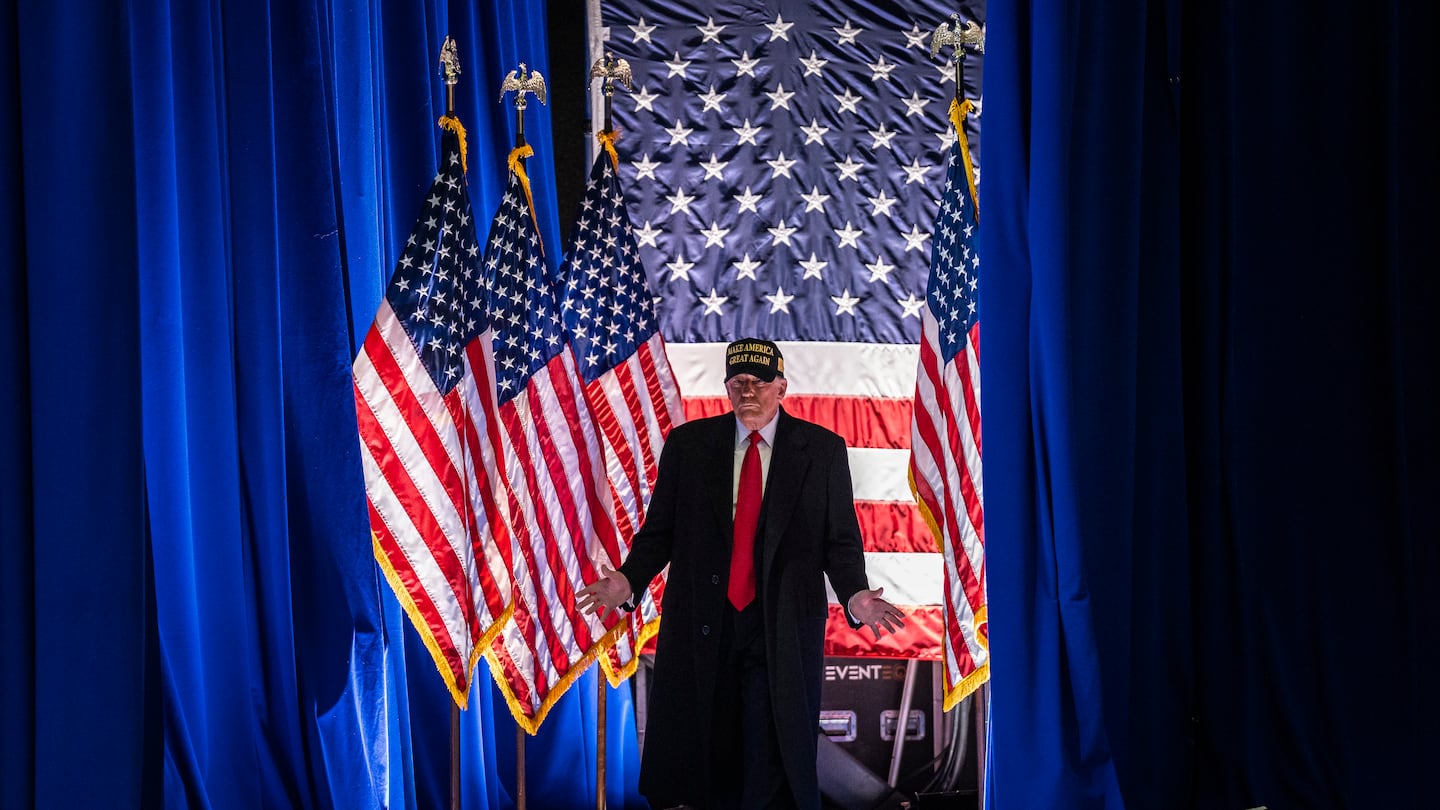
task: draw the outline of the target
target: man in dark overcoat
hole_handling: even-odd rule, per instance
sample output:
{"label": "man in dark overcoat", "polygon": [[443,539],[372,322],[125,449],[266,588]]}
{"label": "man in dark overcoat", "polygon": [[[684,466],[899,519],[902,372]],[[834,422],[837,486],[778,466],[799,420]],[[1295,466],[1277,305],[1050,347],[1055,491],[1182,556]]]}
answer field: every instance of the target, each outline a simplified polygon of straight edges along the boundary
{"label": "man in dark overcoat", "polygon": [[676,426],[666,440],[645,522],[633,540],[631,553],[617,572],[602,568],[601,578],[577,594],[579,606],[591,612],[634,607],[633,600],[669,564],[646,726],[639,787],[655,808],[821,808],[816,762],[824,635],[827,613],[826,575],[853,625],[894,631],[904,622],[901,612],[868,586],[845,443],[834,432],[787,414],[780,405],[787,387],[783,356],[773,342],[743,338],[726,349],[726,389],[734,412]]}

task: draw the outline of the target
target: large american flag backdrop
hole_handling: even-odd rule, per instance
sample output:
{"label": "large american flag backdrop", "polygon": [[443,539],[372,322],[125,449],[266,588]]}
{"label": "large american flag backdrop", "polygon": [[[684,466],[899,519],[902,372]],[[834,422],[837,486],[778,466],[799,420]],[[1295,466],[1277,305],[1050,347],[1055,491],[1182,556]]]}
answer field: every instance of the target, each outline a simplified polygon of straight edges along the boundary
{"label": "large american flag backdrop", "polygon": [[[658,297],[660,323],[689,418],[728,411],[722,384],[722,346],[738,336],[758,336],[780,341],[790,382],[786,410],[832,428],[847,439],[871,582],[909,613],[905,630],[879,640],[849,629],[832,602],[827,655],[942,659],[945,566],[907,482],[921,325],[936,218],[954,133],[946,114],[955,95],[954,64],[930,53],[930,32],[956,14],[983,24],[983,8],[973,3],[773,0],[719,4],[689,0],[599,0],[600,40],[632,68],[634,92],[615,94],[621,180],[640,253]],[[966,97],[979,99],[980,58],[966,59]],[[978,153],[978,117],[970,118],[970,147]]]}

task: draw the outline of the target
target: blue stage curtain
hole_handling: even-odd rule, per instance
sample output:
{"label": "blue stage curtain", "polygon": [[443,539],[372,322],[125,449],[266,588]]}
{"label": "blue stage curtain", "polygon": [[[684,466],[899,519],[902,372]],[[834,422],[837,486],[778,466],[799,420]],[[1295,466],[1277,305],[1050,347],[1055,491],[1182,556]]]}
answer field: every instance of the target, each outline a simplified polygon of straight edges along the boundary
{"label": "blue stage curtain", "polygon": [[980,217],[985,254],[981,319],[983,335],[987,568],[992,648],[991,770],[987,800],[991,807],[1123,807],[1130,796],[1136,807],[1181,807],[1181,740],[1172,734],[1186,726],[1188,570],[1179,324],[1181,280],[1178,252],[1178,100],[1170,96],[1163,22],[1146,21],[1164,5],[1139,1],[1105,6],[1054,0],[1026,5],[989,3]]}
{"label": "blue stage curtain", "polygon": [[0,807],[23,807],[33,805],[35,729],[35,550],[30,538],[34,535],[33,482],[31,478],[32,443],[30,429],[28,283],[19,270],[24,242],[24,202],[18,190],[23,186],[17,65],[19,46],[16,14],[0,13],[0,53],[8,54],[0,72],[0,175],[5,186],[0,196],[0,243],[4,252],[0,263],[0,378],[8,382],[0,396],[0,649],[5,652],[0,668]]}
{"label": "blue stage curtain", "polygon": [[[458,40],[464,68],[456,110],[470,130],[469,174],[482,235],[499,200],[515,121],[496,100],[502,76],[522,60],[548,74],[544,4],[534,3],[141,2],[125,6],[79,1],[24,5],[0,20],[0,235],[6,238],[0,366],[10,390],[0,400],[0,531],[4,531],[0,802],[4,807],[441,807],[449,797],[449,701],[443,685],[373,563],[355,430],[349,367],[435,171],[444,95],[437,69],[439,43],[448,32]],[[593,804],[596,685],[593,674],[576,686],[526,747],[530,808]],[[513,807],[515,728],[482,666],[462,730],[464,808]],[[608,692],[613,721],[607,786],[612,806],[638,805],[629,685]],[[529,166],[547,249],[560,252],[548,110],[532,103],[525,132],[538,153]]]}
{"label": "blue stage curtain", "polygon": [[[4,555],[6,610],[1,620],[6,692],[1,695],[5,754],[0,782],[5,807],[80,807],[124,795],[132,807],[158,796],[154,774],[143,766],[154,757],[158,736],[149,606],[152,590],[147,558],[146,473],[141,441],[142,402],[136,219],[141,213],[133,193],[134,132],[124,19],[113,7],[80,9],[76,3],[14,5],[4,13],[4,117],[11,126],[5,137],[5,233],[4,370]],[[55,37],[36,37],[36,29],[54,30]]]}
{"label": "blue stage curtain", "polygon": [[1186,188],[1197,194],[1182,242],[1187,260],[1187,399],[1195,565],[1196,797],[1200,807],[1428,807],[1435,803],[1434,764],[1440,757],[1440,704],[1434,683],[1440,664],[1440,451],[1440,287],[1434,255],[1440,56],[1434,46],[1435,6],[1393,0],[1362,6],[1327,0],[1278,8],[1228,1],[1186,16],[1186,36],[1206,45],[1187,50]]}
{"label": "blue stage curtain", "polygon": [[1433,11],[1422,4],[1198,4],[1187,9],[1182,71],[1179,2],[1042,2],[988,4],[981,228],[983,241],[984,417],[993,700],[987,806],[997,808],[1421,807],[1434,802],[1428,773],[1440,740],[1433,676],[1440,659],[1440,579],[1437,460],[1440,365],[1430,197],[1435,186]]}

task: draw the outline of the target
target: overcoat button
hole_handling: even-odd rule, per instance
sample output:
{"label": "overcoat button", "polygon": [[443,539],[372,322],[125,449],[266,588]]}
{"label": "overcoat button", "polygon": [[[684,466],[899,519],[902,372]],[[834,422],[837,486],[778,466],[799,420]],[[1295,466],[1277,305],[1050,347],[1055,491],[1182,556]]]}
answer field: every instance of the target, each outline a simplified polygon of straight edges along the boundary
{"label": "overcoat button", "polygon": [[712,574],[711,581],[712,584],[719,584],[720,579],[718,574]]}
{"label": "overcoat button", "polygon": [[707,625],[702,625],[701,631],[702,635],[708,636],[711,631],[710,627],[707,623]]}

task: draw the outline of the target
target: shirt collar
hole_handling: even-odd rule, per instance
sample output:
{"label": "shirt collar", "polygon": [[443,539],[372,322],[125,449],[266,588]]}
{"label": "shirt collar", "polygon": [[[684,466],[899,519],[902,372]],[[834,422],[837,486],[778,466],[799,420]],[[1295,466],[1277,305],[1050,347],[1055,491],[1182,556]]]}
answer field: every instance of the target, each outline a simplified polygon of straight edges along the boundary
{"label": "shirt collar", "polygon": [[[773,447],[780,413],[778,408],[775,416],[764,426],[759,431],[766,446]],[[748,443],[748,438],[751,431],[736,417],[735,421],[736,427],[736,449],[744,449]]]}

